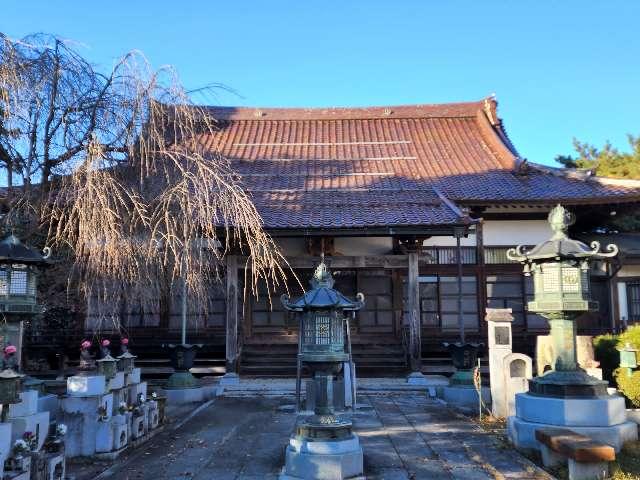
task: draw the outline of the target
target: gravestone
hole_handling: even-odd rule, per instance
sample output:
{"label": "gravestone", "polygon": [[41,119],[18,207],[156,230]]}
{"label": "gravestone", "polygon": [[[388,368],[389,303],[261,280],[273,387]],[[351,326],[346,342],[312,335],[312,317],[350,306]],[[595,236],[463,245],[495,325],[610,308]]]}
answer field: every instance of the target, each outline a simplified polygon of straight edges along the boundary
{"label": "gravestone", "polygon": [[515,394],[528,391],[528,380],[532,378],[532,359],[526,355],[518,353],[511,353],[503,358],[503,375],[504,395],[505,417],[511,416],[516,414],[515,405]]}
{"label": "gravestone", "polygon": [[504,371],[504,360],[508,355],[512,354],[512,340],[511,327],[513,320],[512,309],[497,309],[487,308],[485,318],[488,324],[489,361],[490,383],[492,403],[492,414],[496,417],[506,417],[508,413],[506,401],[506,383]]}

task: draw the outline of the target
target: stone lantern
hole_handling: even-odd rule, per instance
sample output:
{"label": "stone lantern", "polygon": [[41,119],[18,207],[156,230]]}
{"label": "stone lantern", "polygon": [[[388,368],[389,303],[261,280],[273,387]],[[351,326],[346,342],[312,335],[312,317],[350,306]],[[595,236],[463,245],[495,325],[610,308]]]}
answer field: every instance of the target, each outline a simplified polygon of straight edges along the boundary
{"label": "stone lantern", "polygon": [[613,257],[617,255],[619,249],[614,245],[608,245],[605,252],[601,252],[599,242],[592,242],[590,246],[567,237],[568,228],[574,221],[574,216],[558,204],[550,213],[548,219],[551,228],[554,233],[550,239],[525,252],[523,245],[508,251],[507,255],[510,260],[517,261],[524,265],[524,275],[533,276],[534,288],[534,299],[528,303],[528,311],[537,313],[548,320],[554,349],[554,369],[546,374],[531,380],[529,388],[532,394],[566,397],[603,395],[607,393],[607,382],[591,377],[578,366],[576,350],[576,319],[585,312],[598,310],[598,303],[590,298],[590,261]]}
{"label": "stone lantern", "polygon": [[42,309],[37,303],[37,275],[39,267],[49,265],[48,259],[51,251],[47,248],[43,255],[27,247],[15,235],[10,235],[0,242],[0,311],[6,314],[35,314],[40,313]]}
{"label": "stone lantern", "polygon": [[21,380],[24,376],[15,372],[13,369],[8,368],[0,371],[0,405],[2,408],[2,412],[0,420],[1,424],[5,422],[10,404],[14,404],[22,402],[19,395]]}
{"label": "stone lantern", "polygon": [[[0,242],[0,314],[6,319],[4,339],[0,339],[4,344],[13,343],[16,347],[16,368],[20,368],[22,361],[22,346],[23,322],[42,312],[42,308],[37,302],[37,276],[40,268],[49,265],[50,249],[46,248],[42,254],[26,246],[15,236],[11,234]],[[43,393],[44,385],[42,381],[27,376],[21,387],[29,390],[34,389]]]}
{"label": "stone lantern", "polygon": [[[607,389],[608,383],[588,375],[577,363],[576,352],[576,319],[585,312],[598,310],[598,303],[591,299],[589,281],[590,262],[616,256],[618,248],[609,244],[603,253],[598,242],[592,242],[590,246],[567,237],[568,229],[574,220],[573,216],[560,205],[551,210],[548,219],[553,234],[550,239],[527,251],[522,246],[509,250],[507,254],[509,259],[521,262],[524,266],[524,274],[533,276],[534,286],[534,299],[528,303],[528,311],[538,313],[549,321],[554,352],[553,369],[529,381],[529,391],[515,394],[515,415],[507,418],[507,429],[509,437],[517,448],[532,449],[542,449],[536,438],[536,431],[546,427],[568,429],[579,434],[589,435],[593,440],[612,445],[618,452],[626,441],[632,441],[638,438],[637,424],[627,419],[624,397],[616,394],[609,395]],[[552,464],[553,459],[543,454],[543,461],[547,467]]]}
{"label": "stone lantern", "polygon": [[133,356],[130,352],[126,351],[117,357],[118,363],[118,370],[122,371],[126,373],[131,373],[134,368],[134,360],[138,357],[134,355]]}
{"label": "stone lantern", "polygon": [[285,296],[280,299],[287,310],[297,313],[300,319],[299,358],[313,374],[315,401],[314,414],[306,417],[299,422],[287,448],[285,471],[287,478],[351,478],[362,474],[363,466],[362,450],[357,437],[352,431],[352,423],[349,418],[335,415],[333,395],[333,376],[340,372],[344,363],[351,358],[345,347],[345,336],[346,314],[360,310],[364,304],[364,297],[360,293],[355,301],[349,299],[333,288],[334,280],[323,259],[311,278],[312,289],[294,301]]}
{"label": "stone lantern", "polygon": [[96,361],[98,374],[100,375],[104,375],[107,381],[115,377],[117,372],[118,366],[118,360],[114,358],[109,354],[104,357]]}

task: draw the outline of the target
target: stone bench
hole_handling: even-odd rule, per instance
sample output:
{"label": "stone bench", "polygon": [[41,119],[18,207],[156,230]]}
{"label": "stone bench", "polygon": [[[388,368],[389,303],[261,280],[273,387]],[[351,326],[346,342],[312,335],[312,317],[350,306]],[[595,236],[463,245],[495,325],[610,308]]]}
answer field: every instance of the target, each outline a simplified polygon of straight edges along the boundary
{"label": "stone bench", "polygon": [[536,440],[540,443],[543,463],[545,467],[555,466],[568,460],[569,474],[569,480],[583,480],[604,479],[608,477],[608,462],[615,460],[615,449],[609,445],[594,441],[588,437],[564,428],[542,428],[535,431]]}

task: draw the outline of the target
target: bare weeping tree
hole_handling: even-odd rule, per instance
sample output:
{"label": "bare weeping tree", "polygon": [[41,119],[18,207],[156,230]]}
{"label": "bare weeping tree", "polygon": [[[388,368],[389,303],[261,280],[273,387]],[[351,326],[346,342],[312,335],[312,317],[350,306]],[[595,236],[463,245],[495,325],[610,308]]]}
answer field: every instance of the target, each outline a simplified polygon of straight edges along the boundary
{"label": "bare weeping tree", "polygon": [[209,146],[221,127],[205,108],[195,105],[170,66],[154,71],[139,53],[130,53],[117,62],[108,74],[101,73],[66,42],[52,36],[38,35],[16,41],[0,35],[0,166],[4,169],[11,198],[9,220],[28,211],[47,231],[47,242],[59,251],[71,252],[71,281],[85,297],[98,299],[106,319],[126,297],[142,305],[156,300],[165,286],[185,281],[192,299],[205,306],[209,285],[221,276],[221,260],[233,249],[247,256],[245,289],[264,279],[271,287],[284,278],[284,260],[271,238],[263,231],[261,219],[227,160]]}

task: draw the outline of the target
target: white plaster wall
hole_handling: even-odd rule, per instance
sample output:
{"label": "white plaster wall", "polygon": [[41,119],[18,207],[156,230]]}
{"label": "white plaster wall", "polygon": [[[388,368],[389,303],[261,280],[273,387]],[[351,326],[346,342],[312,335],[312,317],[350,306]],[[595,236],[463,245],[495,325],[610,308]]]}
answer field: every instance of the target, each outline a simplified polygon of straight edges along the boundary
{"label": "white plaster wall", "polygon": [[[511,220],[507,221],[497,220],[484,221],[483,227],[484,231],[484,244],[487,246],[514,246],[522,244],[529,245],[533,245],[539,243],[548,239],[552,233],[546,220]],[[456,246],[456,241],[454,236],[449,237],[433,237],[425,241],[424,245]],[[476,246],[476,240],[475,235],[470,235],[460,241],[463,246]]]}
{"label": "white plaster wall", "polygon": [[620,270],[617,275],[619,277],[636,277],[640,276],[640,265],[624,265]]}
{"label": "white plaster wall", "polygon": [[548,239],[553,234],[546,220],[523,220],[497,221],[486,221],[484,224],[484,245],[499,245],[513,246],[522,244],[531,245],[537,244]]}

